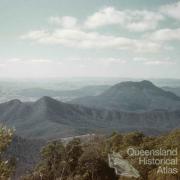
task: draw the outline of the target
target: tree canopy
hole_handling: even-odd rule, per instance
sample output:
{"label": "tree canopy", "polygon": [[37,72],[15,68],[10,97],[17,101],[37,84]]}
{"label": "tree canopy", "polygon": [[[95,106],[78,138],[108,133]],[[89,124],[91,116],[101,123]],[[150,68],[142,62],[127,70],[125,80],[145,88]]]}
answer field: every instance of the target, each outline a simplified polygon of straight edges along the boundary
{"label": "tree canopy", "polygon": [[4,155],[4,153],[8,146],[11,142],[13,137],[13,130],[1,125],[0,128],[0,179],[4,179],[3,180],[9,179],[13,172],[14,168],[14,163],[10,160],[5,159],[3,155]]}

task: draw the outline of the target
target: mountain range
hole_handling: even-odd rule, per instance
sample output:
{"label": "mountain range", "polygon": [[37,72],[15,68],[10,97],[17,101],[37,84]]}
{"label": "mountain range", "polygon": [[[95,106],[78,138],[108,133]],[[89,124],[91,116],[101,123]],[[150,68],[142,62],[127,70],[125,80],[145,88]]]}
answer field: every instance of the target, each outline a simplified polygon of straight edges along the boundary
{"label": "mountain range", "polygon": [[145,81],[135,82],[130,81],[119,83],[117,84],[104,91],[102,94],[95,96],[83,97],[72,100],[70,103],[83,105],[85,106],[102,109],[102,108],[114,110],[129,111],[146,111],[158,109],[173,110],[180,109],[180,97],[169,91],[166,91],[156,86],[152,83],[149,81],[143,80]]}
{"label": "mountain range", "polygon": [[45,96],[34,102],[22,102],[16,99],[0,104],[0,122],[10,127],[15,127],[17,136],[18,135],[25,138],[46,139],[54,139],[99,132],[100,133],[111,133],[114,131],[131,131],[136,130],[143,131],[148,134],[154,134],[170,130],[180,126],[179,120],[180,118],[180,97],[179,97],[172,93],[161,89],[148,81],[143,81],[139,82],[123,82],[115,85],[106,90],[100,95],[75,99],[72,103],[77,103],[75,104],[65,103],[54,99],[50,97]]}
{"label": "mountain range", "polygon": [[40,88],[30,88],[21,90],[16,94],[19,96],[30,98],[37,99],[43,96],[49,96],[57,99],[62,101],[66,101],[74,99],[74,98],[88,96],[93,95],[93,96],[101,94],[104,91],[110,87],[111,86],[105,85],[95,85],[93,86],[86,86],[78,89],[68,90],[56,90]]}
{"label": "mountain range", "polygon": [[144,112],[122,112],[118,111],[104,110],[89,108],[77,105],[63,103],[48,97],[44,97],[33,103],[24,103],[17,100],[10,101],[6,103],[0,104],[0,122],[10,127],[15,127],[17,136],[18,135],[25,138],[46,139],[53,139],[85,134],[90,133],[101,133],[105,134],[110,133],[117,131],[124,132],[138,130],[150,134],[165,132],[180,126],[179,122],[180,116],[180,110],[171,111],[163,110]]}
{"label": "mountain range", "polygon": [[[53,140],[61,138],[64,141],[72,139],[75,136],[86,138],[88,138],[90,134],[96,133],[103,134],[108,134],[116,131],[120,132],[141,131],[147,134],[154,135],[166,132],[180,127],[180,97],[179,97],[171,92],[164,90],[156,86],[149,81],[133,82],[128,81],[117,84],[109,88],[107,86],[102,93],[97,95],[79,98],[67,103],[45,96],[34,102],[23,102],[17,99],[16,99],[0,104],[0,123],[4,124],[11,128],[14,127],[16,135],[6,153],[6,156],[11,157],[16,157],[17,163],[16,177],[13,179],[19,179],[19,176],[29,170],[36,164],[40,157],[40,150],[49,140]],[[89,93],[88,88],[84,88],[84,95]]]}
{"label": "mountain range", "polygon": [[179,87],[174,87],[166,86],[161,88],[165,90],[165,91],[169,91],[172,92],[178,96],[180,96],[180,87],[178,86]]}

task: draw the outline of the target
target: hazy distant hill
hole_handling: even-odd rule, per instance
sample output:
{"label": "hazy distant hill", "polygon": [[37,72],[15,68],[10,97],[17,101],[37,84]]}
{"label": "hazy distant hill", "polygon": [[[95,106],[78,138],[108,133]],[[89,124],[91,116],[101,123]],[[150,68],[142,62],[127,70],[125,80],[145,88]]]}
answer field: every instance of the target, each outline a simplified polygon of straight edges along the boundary
{"label": "hazy distant hill", "polygon": [[163,87],[161,88],[167,91],[173,92],[175,94],[180,97],[180,87],[173,87],[165,86],[167,87]]}
{"label": "hazy distant hill", "polygon": [[43,96],[48,96],[60,99],[61,100],[70,100],[78,97],[91,96],[99,95],[100,94],[109,88],[111,86],[105,85],[95,85],[93,86],[86,86],[82,88],[78,89],[70,90],[56,90],[48,89],[38,88],[34,88],[24,89],[18,92],[18,94],[19,96],[35,98],[39,98]]}
{"label": "hazy distant hill", "polygon": [[136,113],[112,111],[89,108],[77,105],[67,104],[53,99],[48,97],[44,97],[35,102],[22,103],[21,101],[17,100],[10,101],[6,103],[0,104],[0,122],[12,127],[15,126],[17,134],[23,137],[30,138],[37,138],[52,139],[61,137],[65,137],[84,134],[97,132],[102,133],[109,133],[115,131],[127,131],[138,130],[147,132],[151,134],[164,131],[167,131],[176,127],[179,127],[180,110],[174,111],[153,111],[141,113]]}
{"label": "hazy distant hill", "polygon": [[165,109],[169,110],[180,109],[180,97],[170,92],[168,92],[156,86],[152,83],[149,81],[144,81],[136,82],[129,81],[125,82],[119,83],[111,87],[101,94],[97,96],[84,97],[75,99],[71,103],[79,104],[84,105],[90,107],[95,107],[102,108],[119,110],[134,111],[144,111],[158,109]]}

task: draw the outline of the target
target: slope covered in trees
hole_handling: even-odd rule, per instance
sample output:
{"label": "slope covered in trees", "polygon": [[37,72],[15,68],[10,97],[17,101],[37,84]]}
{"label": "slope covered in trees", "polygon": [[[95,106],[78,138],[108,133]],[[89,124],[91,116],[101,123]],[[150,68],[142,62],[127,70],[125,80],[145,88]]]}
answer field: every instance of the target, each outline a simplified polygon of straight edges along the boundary
{"label": "slope covered in trees", "polygon": [[[128,155],[127,149],[130,147],[136,149],[147,150],[160,149],[158,148],[169,149],[173,149],[177,148],[178,150],[177,158],[180,159],[180,130],[176,130],[167,134],[156,137],[146,136],[142,133],[138,132],[134,132],[126,134],[113,133],[111,136],[107,137],[101,136],[102,137],[97,136],[92,140],[88,142],[81,142],[80,139],[75,139],[71,141],[66,145],[59,141],[55,141],[50,143],[42,149],[41,153],[42,159],[38,164],[32,173],[21,178],[24,180],[80,180],[125,180],[127,179],[132,180],[136,178],[116,175],[114,169],[110,168],[108,164],[108,154],[113,152],[120,153],[122,157],[134,166],[140,173],[140,177],[135,179],[142,180],[178,180],[180,177],[180,172],[172,173],[157,173],[158,165],[146,165],[138,163],[138,157],[133,157]],[[168,168],[175,168],[180,171],[180,164],[175,165],[168,165]],[[171,156],[164,156],[160,158],[171,158]]]}
{"label": "slope covered in trees", "polygon": [[4,153],[11,142],[12,140],[13,134],[13,130],[9,129],[4,126],[1,126],[0,124],[0,179],[4,180],[8,180],[10,178],[14,171],[15,165],[15,161],[12,159],[5,159],[3,155],[4,155]]}

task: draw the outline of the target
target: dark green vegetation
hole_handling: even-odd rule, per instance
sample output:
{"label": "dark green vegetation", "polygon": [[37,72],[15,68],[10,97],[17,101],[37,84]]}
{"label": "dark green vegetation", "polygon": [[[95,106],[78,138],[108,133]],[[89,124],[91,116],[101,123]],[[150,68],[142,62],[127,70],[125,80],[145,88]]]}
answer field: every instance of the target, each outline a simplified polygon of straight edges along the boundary
{"label": "dark green vegetation", "polygon": [[12,139],[12,141],[9,145],[4,155],[6,159],[15,159],[16,161],[16,169],[15,174],[14,174],[12,179],[16,179],[19,180],[19,177],[26,172],[32,169],[35,165],[40,159],[40,152],[42,147],[46,145],[46,142],[42,140],[30,139],[25,139],[14,135]]}
{"label": "dark green vegetation", "polygon": [[0,126],[0,179],[4,180],[8,180],[9,177],[13,174],[15,166],[15,161],[12,159],[6,159],[3,157],[4,153],[6,150],[8,146],[11,142],[12,140],[13,132],[12,130],[7,128],[4,126]]}
{"label": "dark green vegetation", "polygon": [[[143,165],[145,164],[140,165],[138,159],[139,161],[139,156],[135,157],[134,156],[132,157],[128,156],[127,152],[127,148],[132,147],[135,149],[145,150],[158,149],[178,149],[178,155],[174,157],[170,156],[150,156],[150,158],[160,158],[158,159],[164,158],[168,159],[169,158],[173,158],[177,157],[179,161],[180,157],[180,130],[179,129],[173,131],[168,134],[162,135],[156,137],[146,136],[142,133],[136,132],[132,132],[128,134],[124,135],[116,133],[115,133],[108,139],[109,145],[109,149],[114,150],[112,151],[120,152],[122,156],[126,159],[139,171],[141,176],[138,180],[166,180],[164,179],[171,180],[179,180],[180,176],[180,165],[178,161],[178,165],[168,165],[168,168],[176,168],[179,172],[174,174],[168,173],[157,173],[158,165]],[[127,179],[129,178],[125,178],[121,177],[120,179]]]}
{"label": "dark green vegetation", "polygon": [[100,146],[95,145],[90,142],[91,146],[85,144],[81,144],[80,139],[74,139],[65,146],[60,142],[56,141],[52,142],[42,149],[41,153],[42,157],[42,161],[38,165],[34,172],[30,175],[21,179],[40,179],[40,178],[49,180],[58,179],[78,179],[76,180],[85,179],[98,179],[100,180],[117,179],[113,169],[109,168],[107,163],[106,158],[101,151]]}
{"label": "dark green vegetation", "polygon": [[[118,176],[117,177],[113,169],[109,168],[107,160],[108,153],[113,152],[113,151],[118,152],[126,159],[139,171],[141,176],[138,180],[178,180],[180,177],[180,173],[172,174],[157,174],[157,165],[139,165],[137,157],[131,157],[127,155],[127,148],[132,147],[136,149],[157,149],[161,148],[166,149],[171,149],[178,148],[180,151],[180,130],[175,130],[168,134],[155,137],[146,136],[139,132],[134,132],[126,134],[113,133],[110,137],[96,137],[92,140],[83,144],[79,139],[75,139],[64,145],[59,141],[54,141],[50,143],[42,149],[41,154],[42,159],[38,164],[32,173],[23,177],[22,180],[53,180],[57,179],[62,180],[112,180],[120,179],[118,180],[128,179],[132,180],[134,178],[129,178]],[[173,168],[180,169],[180,164],[173,166]],[[180,152],[178,152],[178,158],[180,158]]]}

